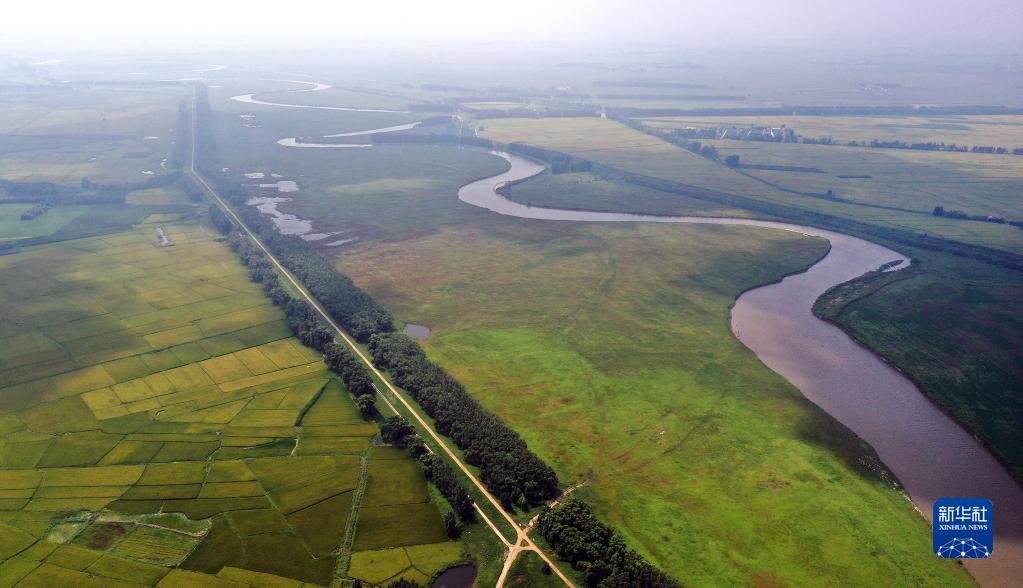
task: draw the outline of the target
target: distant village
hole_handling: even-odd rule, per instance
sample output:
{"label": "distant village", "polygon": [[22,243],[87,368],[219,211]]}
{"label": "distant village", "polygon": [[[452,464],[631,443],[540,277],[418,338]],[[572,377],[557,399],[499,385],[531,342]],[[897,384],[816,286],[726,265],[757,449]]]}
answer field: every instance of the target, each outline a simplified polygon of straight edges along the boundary
{"label": "distant village", "polygon": [[784,125],[774,127],[753,125],[746,127],[732,126],[695,127],[691,126],[670,130],[667,134],[680,139],[697,139],[753,141],[793,143],[896,149],[981,153],[1007,155],[1023,155],[1023,148],[1011,148],[992,146],[971,146],[940,142],[924,142],[912,143],[897,140],[885,141],[881,140],[836,142],[831,136],[817,137],[806,137],[798,135],[795,130]]}

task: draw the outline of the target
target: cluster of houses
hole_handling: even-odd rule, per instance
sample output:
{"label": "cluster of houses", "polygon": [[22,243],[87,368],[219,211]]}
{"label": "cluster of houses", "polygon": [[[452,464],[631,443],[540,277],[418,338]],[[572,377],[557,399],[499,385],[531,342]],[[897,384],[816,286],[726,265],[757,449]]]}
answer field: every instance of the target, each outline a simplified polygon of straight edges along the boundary
{"label": "cluster of houses", "polygon": [[689,139],[725,139],[751,141],[784,142],[797,142],[797,136],[793,130],[785,125],[778,127],[770,127],[753,125],[748,127],[724,126],[699,128],[690,126],[672,130],[671,133],[676,136]]}

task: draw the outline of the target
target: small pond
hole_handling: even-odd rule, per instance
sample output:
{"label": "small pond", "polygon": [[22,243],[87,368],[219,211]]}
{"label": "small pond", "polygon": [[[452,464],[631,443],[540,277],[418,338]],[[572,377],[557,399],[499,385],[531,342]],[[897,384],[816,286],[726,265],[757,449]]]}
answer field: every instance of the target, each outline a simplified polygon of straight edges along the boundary
{"label": "small pond", "polygon": [[431,333],[431,329],[425,326],[408,323],[404,328],[403,333],[422,341],[427,339]]}
{"label": "small pond", "polygon": [[450,568],[446,570],[438,576],[431,586],[431,588],[471,588],[477,574],[477,567],[473,564],[467,564]]}

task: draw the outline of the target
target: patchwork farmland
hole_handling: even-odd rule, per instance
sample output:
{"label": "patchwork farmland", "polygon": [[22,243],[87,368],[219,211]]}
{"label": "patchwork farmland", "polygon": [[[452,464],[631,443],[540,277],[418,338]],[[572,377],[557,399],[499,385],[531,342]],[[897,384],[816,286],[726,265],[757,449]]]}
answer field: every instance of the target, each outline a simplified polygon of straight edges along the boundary
{"label": "patchwork farmland", "polygon": [[131,231],[35,247],[0,259],[0,297],[7,311],[0,325],[5,342],[0,354],[0,572],[4,585],[98,584],[327,585],[344,576],[374,584],[403,578],[420,582],[463,557],[462,542],[450,542],[419,467],[397,448],[371,445],[379,429],[363,419],[349,394],[324,367],[320,355],[292,338],[281,313],[249,279],[229,249],[196,223],[161,225],[173,245],[161,248],[153,225],[140,225]]}

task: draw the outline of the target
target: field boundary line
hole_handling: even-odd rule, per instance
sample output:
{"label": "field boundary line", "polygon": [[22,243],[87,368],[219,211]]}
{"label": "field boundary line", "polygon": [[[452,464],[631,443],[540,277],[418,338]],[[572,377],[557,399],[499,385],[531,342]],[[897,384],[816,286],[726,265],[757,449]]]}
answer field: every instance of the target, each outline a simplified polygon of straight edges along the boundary
{"label": "field boundary line", "polygon": [[369,461],[365,451],[360,457],[360,473],[357,485],[353,491],[352,502],[350,508],[351,514],[346,525],[344,537],[340,547],[338,563],[335,569],[335,577],[340,578],[346,577],[349,570],[354,542],[358,526],[358,521],[361,511],[362,502],[368,482],[368,473]]}

